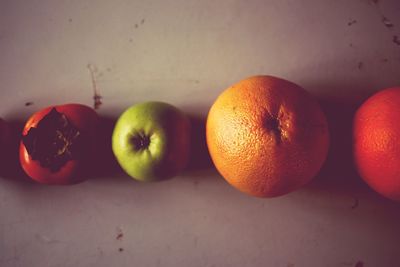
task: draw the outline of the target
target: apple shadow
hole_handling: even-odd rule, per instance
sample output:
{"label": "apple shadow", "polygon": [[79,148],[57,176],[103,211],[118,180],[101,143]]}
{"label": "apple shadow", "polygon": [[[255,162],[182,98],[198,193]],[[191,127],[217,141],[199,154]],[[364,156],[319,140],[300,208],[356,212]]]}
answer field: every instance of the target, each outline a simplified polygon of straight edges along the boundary
{"label": "apple shadow", "polygon": [[197,115],[188,115],[191,122],[191,150],[190,157],[187,169],[189,171],[195,171],[207,169],[212,169],[213,165],[208,149],[206,141],[206,118],[203,116]]}
{"label": "apple shadow", "polygon": [[100,116],[100,121],[98,126],[96,140],[96,144],[94,149],[93,158],[90,162],[85,171],[85,172],[89,179],[106,179],[114,177],[120,177],[126,175],[118,163],[113,153],[112,148],[112,135],[113,131],[117,118],[112,117]]}
{"label": "apple shadow", "polygon": [[[128,176],[119,165],[113,153],[111,141],[112,134],[117,118],[111,117],[101,116],[97,139],[96,140],[97,144],[95,150],[94,157],[87,169],[86,173],[90,179],[108,179],[112,177],[119,177]],[[205,133],[205,127],[206,117],[196,114],[187,114],[191,123],[191,143],[189,159],[186,167],[180,175],[183,175],[193,177],[200,175],[204,175],[203,171],[210,171],[214,169],[207,147]],[[172,177],[161,181],[166,181],[172,179]]]}

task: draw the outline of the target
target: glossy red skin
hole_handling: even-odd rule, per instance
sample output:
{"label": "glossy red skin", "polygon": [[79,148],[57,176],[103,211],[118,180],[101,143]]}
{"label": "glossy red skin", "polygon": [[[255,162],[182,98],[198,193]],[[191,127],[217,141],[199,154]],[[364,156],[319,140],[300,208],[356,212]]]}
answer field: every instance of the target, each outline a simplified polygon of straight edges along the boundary
{"label": "glossy red skin", "polygon": [[[82,162],[75,160],[69,160],[58,172],[51,172],[49,169],[41,167],[39,161],[33,160],[27,151],[22,141],[21,140],[19,155],[21,165],[27,175],[37,182],[44,184],[57,185],[66,185],[78,183],[84,180],[84,176],[79,176],[79,171],[86,162]],[[31,127],[36,127],[43,117],[49,113],[52,108],[56,108],[57,111],[64,114],[73,125],[79,130],[94,138],[89,138],[91,143],[90,147],[94,147],[94,139],[96,129],[98,122],[98,117],[96,112],[91,108],[87,106],[79,104],[64,104],[66,105],[50,106],[35,113],[29,118],[24,127],[22,134],[26,135]]]}
{"label": "glossy red skin", "polygon": [[358,110],[355,116],[353,129],[354,147],[354,157],[356,168],[360,175],[369,186],[382,195],[390,199],[400,202],[400,127],[399,123],[400,113],[400,87],[395,87],[383,90],[375,94],[365,101]]}

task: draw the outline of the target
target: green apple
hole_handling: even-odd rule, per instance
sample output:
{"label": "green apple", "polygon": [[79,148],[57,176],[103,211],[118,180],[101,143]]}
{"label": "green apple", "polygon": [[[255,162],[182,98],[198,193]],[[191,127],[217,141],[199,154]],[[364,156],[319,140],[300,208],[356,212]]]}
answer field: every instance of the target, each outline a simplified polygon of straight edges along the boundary
{"label": "green apple", "polygon": [[112,148],[117,160],[126,173],[135,179],[141,181],[156,181],[166,179],[175,176],[184,169],[187,164],[189,156],[190,140],[190,122],[185,114],[175,107],[169,104],[161,102],[146,102],[132,106],[123,112],[117,121],[112,136]]}

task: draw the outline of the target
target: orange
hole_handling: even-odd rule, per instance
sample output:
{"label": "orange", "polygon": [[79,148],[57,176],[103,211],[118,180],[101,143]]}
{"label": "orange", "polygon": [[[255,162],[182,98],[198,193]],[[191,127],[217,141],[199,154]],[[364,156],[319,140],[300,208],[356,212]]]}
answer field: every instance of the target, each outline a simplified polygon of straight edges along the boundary
{"label": "orange", "polygon": [[273,197],[283,195],[295,190],[309,182],[318,172],[326,158],[329,145],[329,132],[326,118],[317,102],[303,89],[294,83],[278,78],[270,76],[255,76],[244,80],[228,88],[216,99],[209,112],[206,127],[206,133],[207,143],[211,157],[219,173],[233,186],[241,191],[257,197]]}
{"label": "orange", "polygon": [[353,148],[355,164],[360,175],[370,187],[382,195],[394,200],[400,201],[400,87],[382,90],[365,101],[357,111],[354,119],[353,132]]}

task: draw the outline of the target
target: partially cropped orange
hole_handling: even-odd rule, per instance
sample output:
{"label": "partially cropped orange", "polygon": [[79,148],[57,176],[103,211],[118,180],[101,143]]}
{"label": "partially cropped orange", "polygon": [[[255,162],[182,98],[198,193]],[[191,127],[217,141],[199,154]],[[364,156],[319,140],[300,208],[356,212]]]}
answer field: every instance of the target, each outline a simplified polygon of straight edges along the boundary
{"label": "partially cropped orange", "polygon": [[329,146],[329,132],[326,118],[317,101],[303,89],[294,83],[278,78],[270,76],[255,76],[241,81],[225,90],[216,100],[209,111],[206,128],[207,143],[211,157],[217,169],[227,182],[239,190],[248,194],[259,197],[274,197],[283,195],[295,190],[308,183],[318,173],[326,158]]}
{"label": "partially cropped orange", "polygon": [[380,91],[371,97],[363,103],[356,113],[354,120],[353,132],[354,144],[353,150],[356,167],[360,175],[368,185],[381,194],[386,197],[394,200],[400,201],[400,87],[395,87]]}

